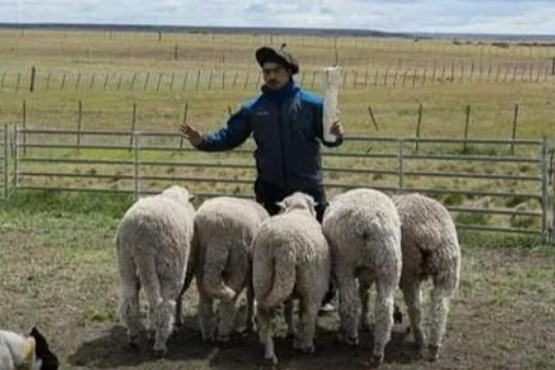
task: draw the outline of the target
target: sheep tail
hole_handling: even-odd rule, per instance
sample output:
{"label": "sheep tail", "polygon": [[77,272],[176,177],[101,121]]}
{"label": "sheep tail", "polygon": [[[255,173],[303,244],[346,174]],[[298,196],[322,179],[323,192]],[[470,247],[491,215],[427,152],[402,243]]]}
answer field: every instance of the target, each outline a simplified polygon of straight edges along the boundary
{"label": "sheep tail", "polygon": [[236,296],[237,292],[236,292],[225,284],[223,277],[230,255],[230,247],[222,248],[218,248],[208,245],[206,251],[206,259],[204,264],[203,279],[203,288],[206,292],[214,297],[225,300],[231,300]]}
{"label": "sheep tail", "polygon": [[280,305],[282,303],[292,294],[296,279],[296,267],[295,256],[292,251],[282,251],[271,260],[267,269],[265,269],[264,273],[274,275],[272,280],[269,275],[264,280],[271,281],[271,288],[267,295],[259,302],[263,307],[270,308]]}

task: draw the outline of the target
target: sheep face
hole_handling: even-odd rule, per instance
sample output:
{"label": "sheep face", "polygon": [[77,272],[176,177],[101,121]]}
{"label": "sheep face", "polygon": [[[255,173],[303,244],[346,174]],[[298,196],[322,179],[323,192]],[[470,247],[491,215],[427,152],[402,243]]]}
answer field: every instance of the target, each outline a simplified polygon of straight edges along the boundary
{"label": "sheep face", "polygon": [[315,208],[317,204],[314,200],[312,196],[301,192],[296,192],[291,195],[285,198],[280,202],[275,203],[280,207],[280,214],[288,213],[294,210],[305,210],[309,212],[312,216],[316,217],[316,212]]}
{"label": "sheep face", "polygon": [[190,202],[194,197],[194,195],[190,194],[188,190],[178,185],[174,185],[167,188],[162,192],[162,196],[173,200],[177,202],[185,204]]}

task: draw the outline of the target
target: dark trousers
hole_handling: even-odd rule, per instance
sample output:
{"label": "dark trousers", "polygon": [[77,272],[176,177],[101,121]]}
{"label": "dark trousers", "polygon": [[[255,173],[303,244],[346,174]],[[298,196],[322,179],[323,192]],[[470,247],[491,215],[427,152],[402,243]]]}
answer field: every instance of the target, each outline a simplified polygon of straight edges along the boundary
{"label": "dark trousers", "polygon": [[[255,183],[255,187],[256,201],[262,205],[268,212],[272,216],[279,213],[280,209],[277,203],[281,201],[286,197],[294,192],[287,192],[281,189],[258,179]],[[317,204],[315,208],[318,222],[322,223],[324,213],[327,206],[327,202],[325,192],[323,186],[319,186],[312,189],[298,190],[312,196]],[[330,287],[323,300],[323,304],[329,303],[333,298],[335,294],[335,285],[331,279],[330,282]]]}
{"label": "dark trousers", "polygon": [[314,188],[291,191],[287,192],[279,188],[260,180],[256,180],[254,188],[256,196],[256,201],[262,205],[268,212],[272,216],[277,214],[280,209],[277,203],[281,201],[286,197],[297,191],[302,191],[302,192],[312,196],[317,204],[315,208],[316,210],[316,217],[321,224],[324,213],[327,206],[327,202],[325,192],[323,186],[318,186]]}

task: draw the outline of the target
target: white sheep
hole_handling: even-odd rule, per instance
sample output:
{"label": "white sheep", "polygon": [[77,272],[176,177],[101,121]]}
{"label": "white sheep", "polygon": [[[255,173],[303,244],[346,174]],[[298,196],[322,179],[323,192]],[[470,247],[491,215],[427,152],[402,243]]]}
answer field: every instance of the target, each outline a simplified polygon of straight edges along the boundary
{"label": "white sheep", "polygon": [[409,194],[392,197],[398,210],[402,224],[402,248],[403,258],[402,275],[400,284],[407,307],[410,321],[415,340],[421,352],[425,349],[425,336],[422,323],[421,294],[421,283],[430,276],[433,282],[433,287],[431,291],[429,354],[429,360],[436,360],[439,354],[439,350],[445,330],[450,300],[458,288],[460,271],[460,251],[456,228],[450,215],[446,208],[437,201],[419,194]]}
{"label": "white sheep", "polygon": [[265,209],[254,201],[228,197],[218,197],[205,201],[195,214],[195,234],[197,242],[198,261],[196,268],[196,280],[200,298],[199,307],[199,316],[202,335],[205,342],[214,340],[216,330],[214,307],[214,300],[219,299],[218,341],[226,341],[233,328],[237,302],[241,292],[247,287],[247,330],[252,329],[253,317],[252,262],[251,244],[256,231],[260,225],[269,215]]}
{"label": "white sheep", "polygon": [[133,347],[137,345],[141,328],[139,302],[140,286],[144,288],[149,303],[149,335],[154,335],[154,351],[159,355],[166,353],[166,342],[173,329],[176,301],[180,301],[190,256],[194,225],[194,209],[190,202],[192,197],[186,189],[178,186],[171,186],[160,194],[140,199],[128,209],[118,227],[116,238],[117,259],[120,278],[120,302],[119,313],[122,321],[126,328],[129,342]]}
{"label": "white sheep", "polygon": [[358,337],[360,301],[357,289],[357,277],[360,289],[363,294],[375,283],[377,290],[375,308],[374,345],[372,353],[372,361],[378,364],[383,362],[385,345],[389,342],[393,319],[394,295],[400,279],[402,259],[401,252],[401,228],[399,216],[394,204],[388,196],[376,190],[370,189],[354,189],[334,197],[327,208],[323,222],[323,230],[332,251],[334,273],[339,291],[340,303],[339,312],[341,320],[342,335],[348,344],[354,345],[358,344]]}
{"label": "white sheep", "polygon": [[[315,202],[310,196],[297,192],[280,202],[281,213],[265,221],[260,227],[253,242],[253,281],[255,298],[258,304],[257,314],[260,341],[265,345],[265,358],[277,365],[277,358],[274,351],[273,335],[274,329],[272,321],[278,307],[285,303],[288,308],[286,316],[289,332],[295,335],[293,347],[306,352],[314,352],[313,341],[317,316],[323,297],[328,289],[331,265],[330,251],[320,225],[316,219]],[[291,302],[294,297],[300,299],[300,327],[297,335],[293,326]]]}

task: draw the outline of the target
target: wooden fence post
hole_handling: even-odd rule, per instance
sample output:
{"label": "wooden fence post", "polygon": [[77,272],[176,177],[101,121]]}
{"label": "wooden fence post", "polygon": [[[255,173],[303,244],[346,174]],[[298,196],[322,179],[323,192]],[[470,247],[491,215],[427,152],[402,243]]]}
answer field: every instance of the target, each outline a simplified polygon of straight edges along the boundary
{"label": "wooden fence post", "polygon": [[134,139],[134,133],[136,125],[137,115],[136,105],[136,101],[134,101],[133,104],[132,118],[132,122],[131,127],[130,134],[129,151],[131,151],[133,147]]}
{"label": "wooden fence post", "polygon": [[77,149],[79,152],[80,148],[81,140],[82,120],[82,102],[80,99],[78,102],[77,122]]}
{"label": "wooden fence post", "polygon": [[32,66],[31,72],[30,83],[30,92],[33,92],[34,90],[35,82],[36,70],[35,66]]}
{"label": "wooden fence post", "polygon": [[419,149],[419,145],[420,143],[418,139],[420,138],[421,127],[423,112],[423,106],[421,102],[419,105],[417,122],[416,131],[416,139],[417,137],[416,145],[415,149],[418,154]]}
{"label": "wooden fence post", "polygon": [[466,115],[464,132],[464,136],[463,153],[467,153],[467,140],[468,136],[470,119],[471,113],[471,107],[472,106],[468,105],[466,107]]}
{"label": "wooden fence post", "polygon": [[516,134],[517,126],[519,111],[519,103],[515,104],[514,113],[513,123],[512,130],[512,140],[513,142],[511,144],[511,155],[514,155],[515,150],[515,146],[514,141],[516,138]]}
{"label": "wooden fence post", "polygon": [[375,117],[372,110],[371,106],[368,106],[368,112],[370,116],[372,122],[376,130],[376,131],[380,131],[379,128],[379,127],[375,119]]}
{"label": "wooden fence post", "polygon": [[[182,122],[182,124],[186,124],[187,122],[187,118],[189,106],[189,104],[187,101],[185,104],[183,117]],[[181,150],[183,147],[183,136],[180,136],[180,144],[179,146]]]}

